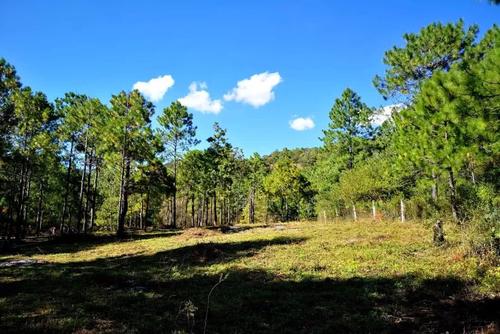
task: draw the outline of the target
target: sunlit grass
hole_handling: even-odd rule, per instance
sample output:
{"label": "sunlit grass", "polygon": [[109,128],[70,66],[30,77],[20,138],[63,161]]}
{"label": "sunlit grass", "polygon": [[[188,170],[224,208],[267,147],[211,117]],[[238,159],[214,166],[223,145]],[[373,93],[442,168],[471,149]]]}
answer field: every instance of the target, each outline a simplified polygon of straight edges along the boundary
{"label": "sunlit grass", "polygon": [[[420,295],[426,296],[427,290],[437,289],[441,299],[458,294],[491,297],[500,294],[500,274],[498,269],[466,254],[459,241],[459,231],[447,230],[448,243],[441,247],[433,247],[431,231],[422,224],[410,223],[361,221],[357,222],[301,222],[264,226],[240,226],[226,234],[214,229],[193,229],[184,231],[137,235],[122,241],[108,236],[105,243],[98,238],[66,244],[50,243],[0,257],[0,263],[22,258],[36,260],[39,264],[0,268],[0,284],[4,285],[0,295],[0,312],[5,330],[11,331],[19,325],[26,330],[67,331],[72,328],[84,328],[99,332],[100,325],[112,331],[167,331],[184,328],[183,320],[178,319],[179,305],[189,300],[202,309],[208,292],[221,273],[229,273],[229,279],[221,285],[218,300],[215,294],[211,316],[212,329],[221,328],[220,332],[247,331],[257,323],[265,323],[258,331],[271,332],[281,326],[291,326],[312,316],[310,312],[320,312],[321,323],[311,322],[305,327],[321,331],[336,328],[351,330],[375,330],[381,326],[400,326],[398,322],[393,322],[394,312],[413,313],[412,305],[396,306]],[[368,306],[378,310],[363,319],[362,314]],[[262,312],[263,304],[274,309],[274,316]],[[357,324],[344,317],[348,313],[357,318]],[[247,309],[248,313],[239,315],[236,308]],[[300,307],[284,315],[284,309]],[[418,325],[407,319],[408,324]],[[269,323],[270,316],[275,323]]]}

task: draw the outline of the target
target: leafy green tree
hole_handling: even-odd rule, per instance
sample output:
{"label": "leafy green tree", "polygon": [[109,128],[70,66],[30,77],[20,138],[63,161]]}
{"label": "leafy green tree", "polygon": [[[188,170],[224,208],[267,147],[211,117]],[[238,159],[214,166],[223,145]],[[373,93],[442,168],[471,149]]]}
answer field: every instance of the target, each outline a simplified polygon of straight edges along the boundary
{"label": "leafy green tree", "polygon": [[248,186],[249,190],[248,201],[248,219],[251,224],[255,223],[256,199],[258,193],[262,191],[264,177],[266,173],[266,168],[263,160],[258,153],[254,153],[248,160]]}
{"label": "leafy green tree", "polygon": [[495,119],[498,111],[500,93],[498,85],[500,78],[497,70],[500,65],[500,49],[497,41],[497,46],[490,50],[478,64],[469,64],[466,70],[462,70],[459,66],[455,66],[448,72],[437,72],[426,82],[422,86],[421,92],[416,96],[414,107],[401,113],[398,125],[400,130],[399,141],[399,148],[401,155],[417,164],[424,162],[440,173],[447,174],[449,201],[454,220],[462,218],[459,206],[459,201],[457,191],[457,178],[462,171],[469,173],[472,183],[477,182],[474,170],[475,165],[482,164],[493,159],[498,151],[498,123]]}
{"label": "leafy green tree", "polygon": [[[0,58],[0,209],[0,221],[10,221],[12,218],[13,197],[12,192],[15,186],[15,181],[13,177],[15,168],[12,154],[12,136],[14,135],[16,118],[14,112],[14,106],[13,95],[20,89],[21,85],[15,69],[12,65],[7,62],[4,58]],[[8,210],[3,210],[7,207],[11,208]],[[5,224],[6,228],[10,224]]]}
{"label": "leafy green tree", "polygon": [[[234,153],[232,145],[228,141],[226,137],[226,130],[220,127],[219,123],[214,123],[213,127],[214,129],[214,134],[207,139],[209,146],[207,153],[213,163],[211,173],[211,178],[214,186],[213,195],[214,223],[217,223],[218,219],[217,214],[217,189],[224,201],[233,180],[231,176],[234,166],[233,153]],[[223,201],[221,207],[221,214],[220,216],[221,226],[224,221],[226,216],[224,213],[225,209]]]}
{"label": "leafy green tree", "polygon": [[273,167],[271,172],[265,177],[263,182],[264,188],[269,200],[269,204],[271,213],[276,213],[282,221],[287,221],[301,217],[309,218],[315,214],[312,208],[312,202],[314,194],[309,182],[295,165],[291,161],[289,157],[284,156],[283,158],[279,159]]}
{"label": "leafy green tree", "polygon": [[14,113],[16,120],[16,126],[14,140],[14,153],[18,162],[16,170],[17,179],[16,184],[17,193],[16,198],[16,218],[17,222],[16,231],[16,237],[19,238],[25,235],[26,231],[26,225],[29,209],[29,200],[35,162],[38,156],[49,149],[50,144],[52,141],[51,134],[55,129],[57,125],[57,116],[54,111],[53,107],[47,100],[45,94],[38,92],[34,94],[30,88],[23,88],[13,94],[14,108]]}
{"label": "leafy green tree", "polygon": [[448,71],[453,64],[463,59],[465,53],[473,47],[478,31],[478,25],[472,25],[465,30],[463,20],[457,22],[444,25],[440,23],[434,23],[421,29],[419,33],[408,33],[403,35],[406,45],[402,47],[394,47],[386,52],[383,60],[387,67],[384,77],[376,76],[373,82],[378,91],[386,98],[396,97],[399,93],[405,100],[411,101],[420,88],[421,83],[432,76],[435,71],[443,70]]}
{"label": "leafy green tree", "polygon": [[178,160],[182,157],[183,153],[193,146],[198,144],[200,142],[195,138],[196,134],[196,126],[193,125],[193,115],[187,112],[187,108],[178,101],[174,102],[168,107],[164,109],[162,115],[158,118],[158,122],[162,128],[160,131],[167,153],[171,159],[173,166],[174,187],[173,200],[172,226],[175,228],[177,224],[176,204],[177,190],[177,170]]}
{"label": "leafy green tree", "polygon": [[373,135],[373,130],[370,121],[373,111],[364,104],[359,96],[355,92],[348,88],[342,94],[340,98],[336,99],[329,115],[330,121],[328,129],[323,131],[324,135],[322,140],[327,148],[333,148],[337,154],[337,158],[346,164],[347,169],[353,169],[357,155],[363,152],[366,148],[369,140]]}
{"label": "leafy green tree", "polygon": [[131,166],[134,161],[139,162],[148,159],[146,152],[151,152],[149,145],[151,144],[152,132],[150,126],[150,118],[154,112],[154,106],[149,102],[136,90],[129,93],[123,92],[112,96],[111,101],[110,119],[105,137],[110,149],[120,154],[121,159],[120,166],[120,194],[118,214],[118,228],[117,232],[118,236],[123,236],[125,231],[125,223],[128,207],[128,199],[131,189],[130,190]]}
{"label": "leafy green tree", "polygon": [[20,89],[21,85],[15,69],[12,65],[7,62],[4,58],[0,58],[0,159],[3,157],[4,153],[7,148],[9,140],[8,136],[12,133],[14,122],[15,124],[14,105],[12,99],[13,94]]}

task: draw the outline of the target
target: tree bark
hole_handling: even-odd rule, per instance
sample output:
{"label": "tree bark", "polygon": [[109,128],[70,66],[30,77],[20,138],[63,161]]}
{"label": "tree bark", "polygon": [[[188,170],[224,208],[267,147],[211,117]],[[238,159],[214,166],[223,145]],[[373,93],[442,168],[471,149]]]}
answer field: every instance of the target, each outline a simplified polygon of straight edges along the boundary
{"label": "tree bark", "polygon": [[353,216],[354,221],[357,221],[357,213],[355,204],[353,202],[352,206]]}
{"label": "tree bark", "polygon": [[194,192],[191,197],[191,223],[192,227],[195,227],[195,199]]}
{"label": "tree bark", "polygon": [[176,206],[177,184],[177,146],[178,145],[174,144],[174,186],[173,199],[173,203],[172,218],[173,216],[172,223],[172,228],[176,228],[177,226]]}
{"label": "tree bark", "polygon": [[212,225],[216,226],[217,224],[217,199],[216,192],[214,192],[213,199],[213,216],[214,224]]}
{"label": "tree bark", "polygon": [[405,222],[405,205],[403,200],[401,197],[400,202],[400,216],[401,222]]}
{"label": "tree bark", "polygon": [[68,199],[70,188],[70,181],[72,165],[73,156],[74,144],[74,139],[72,138],[71,140],[69,157],[68,160],[68,166],[66,176],[66,183],[64,199],[60,227],[60,234],[63,235],[63,233],[67,209],[68,203]]}
{"label": "tree bark", "polygon": [[453,219],[458,222],[459,216],[459,212],[457,200],[456,189],[456,184],[453,171],[451,167],[449,167],[448,170],[449,177],[448,177],[450,193],[450,201]]}
{"label": "tree bark", "polygon": [[39,188],[39,196],[37,208],[36,224],[37,228],[36,234],[39,236],[42,228],[42,216],[43,196],[44,192],[43,185],[43,179],[40,183]]}
{"label": "tree bark", "polygon": [[255,222],[255,191],[253,187],[252,187],[250,192],[249,207],[249,222],[250,224],[254,224]]}
{"label": "tree bark", "polygon": [[435,205],[437,203],[438,193],[437,177],[434,170],[432,170],[432,182],[433,182],[431,190],[431,197]]}
{"label": "tree bark", "polygon": [[86,134],[85,138],[84,151],[84,161],[82,174],[80,187],[79,198],[78,219],[77,232],[80,233],[82,224],[83,206],[83,199],[85,180],[88,155],[87,148],[88,150],[88,137]]}
{"label": "tree bark", "polygon": [[125,230],[125,226],[126,216],[128,208],[128,180],[130,173],[130,159],[125,155],[122,170],[122,179],[120,193],[120,200],[118,220],[118,226],[117,235],[121,237],[124,235]]}
{"label": "tree bark", "polygon": [[85,193],[86,201],[84,213],[84,218],[83,231],[85,235],[87,232],[88,227],[90,219],[90,212],[89,212],[91,204],[91,190],[92,186],[91,182],[92,176],[92,166],[94,158],[94,155],[92,151],[89,158],[86,186],[86,190]]}
{"label": "tree bark", "polygon": [[95,222],[96,208],[97,186],[98,186],[99,165],[99,160],[100,159],[96,158],[96,163],[94,177],[94,184],[92,196],[91,214],[90,221],[90,230],[92,233],[94,226]]}

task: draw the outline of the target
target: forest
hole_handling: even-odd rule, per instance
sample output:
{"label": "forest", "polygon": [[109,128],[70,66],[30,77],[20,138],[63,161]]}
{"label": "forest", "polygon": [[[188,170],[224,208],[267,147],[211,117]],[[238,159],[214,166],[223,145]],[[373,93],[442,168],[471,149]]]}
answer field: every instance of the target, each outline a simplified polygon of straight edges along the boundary
{"label": "forest", "polygon": [[[119,92],[107,103],[71,91],[51,103],[42,92],[35,92],[22,84],[13,65],[1,59],[1,184],[0,193],[2,234],[7,241],[50,231],[57,235],[90,233],[108,229],[122,236],[127,230],[231,225],[237,223],[302,220],[370,216],[374,219],[411,220],[439,219],[470,227],[483,233],[485,244],[498,242],[499,80],[499,28],[494,26],[478,41],[478,26],[464,27],[463,21],[447,24],[431,24],[415,34],[405,34],[406,46],[389,49],[384,55],[385,73],[375,76],[373,83],[383,97],[396,103],[382,109],[367,106],[356,92],[348,88],[335,100],[329,114],[330,122],[322,137],[323,147],[277,151],[268,156],[251,155],[247,157],[229,142],[227,130],[215,122],[206,150],[194,149],[199,142],[192,114],[177,100],[159,113],[156,127],[151,126],[156,107],[137,91]],[[374,125],[373,120],[382,111],[392,116],[380,125]]]}
{"label": "forest", "polygon": [[[447,266],[450,243],[462,251],[460,273],[488,278],[487,293],[498,296],[498,259],[500,255],[500,29],[495,25],[479,34],[479,25],[466,26],[461,20],[450,23],[433,23],[403,36],[405,43],[387,50],[383,56],[386,71],[374,76],[373,85],[388,103],[386,107],[368,106],[357,92],[347,86],[340,96],[332,96],[328,127],[322,130],[321,147],[282,149],[268,155],[250,154],[231,144],[231,130],[215,122],[210,138],[199,138],[192,113],[177,100],[161,111],[137,90],[116,92],[108,102],[72,90],[50,102],[46,95],[23,84],[10,60],[0,58],[0,247],[7,254],[34,255],[30,244],[41,242],[39,247],[63,254],[81,252],[91,246],[108,247],[103,240],[109,240],[128,253],[126,240],[139,243],[159,235],[167,239],[212,235],[216,231],[254,233],[254,228],[298,229],[305,224],[321,227],[331,243],[344,233],[347,246],[375,227],[419,245],[422,240],[433,240],[439,256],[433,257],[423,252],[426,266],[420,273]],[[354,318],[327,315],[315,308],[309,291],[320,293],[333,285],[354,293],[353,299],[367,301],[363,291],[397,296],[399,292],[390,281],[324,281],[296,286],[297,278],[280,284],[263,273],[238,271],[227,279],[216,269],[204,276],[195,270],[178,282],[174,271],[204,265],[221,254],[233,260],[255,255],[260,248],[275,247],[281,266],[303,250],[291,255],[283,249],[302,242],[293,231],[286,237],[238,243],[234,240],[217,249],[218,238],[204,244],[179,244],[183,247],[167,250],[164,258],[183,259],[183,265],[168,264],[170,279],[161,289],[180,289],[181,300],[164,301],[173,311],[163,323],[146,312],[146,321],[127,311],[107,316],[117,321],[108,332],[132,332],[117,326],[120,321],[141,332],[170,332],[181,327],[187,332],[205,332],[207,324],[224,332],[238,332],[239,321],[230,311],[225,319],[222,309],[232,310],[233,304],[214,305],[203,321],[204,301],[217,285],[226,286],[226,296],[247,305],[248,298],[230,277],[252,290],[254,279],[268,282],[259,298],[268,301],[276,290],[288,295],[294,288],[309,308],[308,318],[319,312],[324,322],[305,325],[303,332],[328,332],[334,328],[349,332],[384,332],[389,320],[372,314],[362,319],[355,306],[342,304]],[[116,254],[110,262],[67,264],[71,257],[64,257],[57,266],[43,271],[23,272],[21,267],[1,283],[11,288],[0,288],[0,310],[8,316],[0,328],[12,333],[20,323],[25,332],[70,332],[88,326],[107,332],[82,314],[72,322],[29,324],[13,316],[21,305],[8,302],[11,290],[19,292],[16,298],[38,294],[14,278],[34,279],[38,275],[58,274],[39,282],[43,287],[54,279],[60,287],[85,288],[94,278],[85,281],[75,274],[68,282],[64,273],[93,271],[97,284],[118,285],[134,280],[154,280],[163,257],[122,259],[109,247],[101,255]],[[264,318],[244,318],[247,333],[258,322],[257,332],[273,332],[284,326],[298,326],[293,319],[309,322],[299,314],[282,323],[274,323],[254,305],[249,307]],[[459,283],[422,281],[428,291],[449,291]],[[434,325],[443,330],[451,326],[456,333],[470,325],[452,327],[460,315]],[[44,300],[63,300],[58,314],[73,304],[60,292]],[[125,279],[110,278],[110,269],[125,277],[129,267],[143,274]],[[133,296],[157,288],[144,283],[130,287]],[[391,278],[409,288],[415,276]],[[273,267],[297,276],[298,267]],[[15,257],[6,257],[0,265],[14,266]],[[391,332],[411,331],[395,323]],[[314,253],[319,252],[327,237],[315,244]],[[128,299],[114,299],[109,311]],[[341,275],[348,273],[353,262],[346,262]],[[315,263],[309,274],[326,269]],[[425,332],[424,322],[416,324],[416,332]],[[51,261],[52,251],[47,251],[42,261]],[[483,271],[469,269],[477,261]],[[331,297],[334,302],[345,299],[342,294]],[[358,234],[348,235],[342,224]],[[493,312],[498,299],[491,305],[486,312]],[[319,235],[307,231],[312,241]],[[374,121],[385,114],[383,123]],[[198,295],[185,300],[195,290]],[[204,260],[193,259],[201,253]],[[240,270],[248,263],[242,260]],[[372,242],[386,238],[377,236]]]}

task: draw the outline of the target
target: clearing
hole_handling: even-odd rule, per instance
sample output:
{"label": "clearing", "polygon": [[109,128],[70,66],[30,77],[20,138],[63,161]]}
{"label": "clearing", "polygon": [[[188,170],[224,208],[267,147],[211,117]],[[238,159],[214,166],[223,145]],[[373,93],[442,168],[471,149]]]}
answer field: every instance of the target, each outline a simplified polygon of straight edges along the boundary
{"label": "clearing", "polygon": [[63,242],[53,241],[25,245],[12,254],[0,255],[0,333],[36,332],[117,333],[203,333],[208,293],[224,274],[228,276],[212,291],[206,333],[268,333],[399,332],[432,333],[495,332],[500,330],[500,270],[473,257],[468,256],[458,242],[460,231],[448,231],[448,245],[439,248],[432,245],[430,229],[418,223],[374,223],[366,221],[357,223],[348,222],[326,223],[309,222],[252,226],[244,225],[222,232],[217,229],[199,229],[134,235],[121,241],[110,235],[91,236]]}

